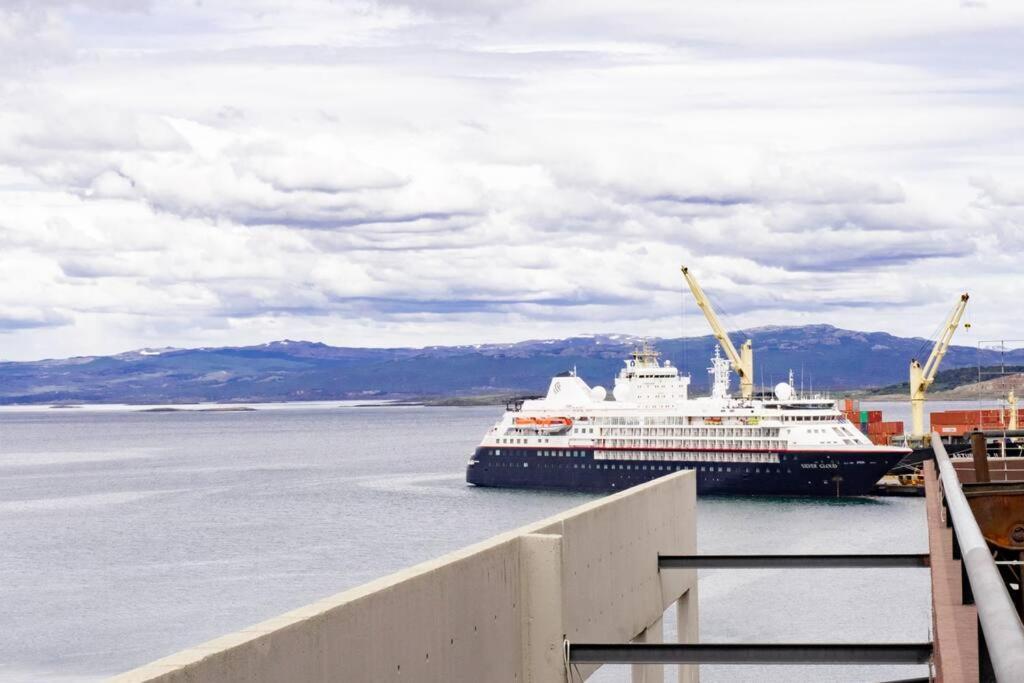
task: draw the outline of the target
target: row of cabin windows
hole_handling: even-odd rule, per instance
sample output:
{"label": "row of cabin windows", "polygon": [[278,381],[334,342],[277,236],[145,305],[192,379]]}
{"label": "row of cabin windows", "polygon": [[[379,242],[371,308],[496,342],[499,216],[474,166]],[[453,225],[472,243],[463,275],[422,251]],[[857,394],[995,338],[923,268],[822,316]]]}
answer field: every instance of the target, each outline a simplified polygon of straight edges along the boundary
{"label": "row of cabin windows", "polygon": [[775,453],[744,453],[705,451],[673,452],[636,450],[626,451],[616,451],[594,450],[594,460],[634,460],[657,461],[712,461],[735,462],[758,462],[775,463],[780,461],[779,455]]}
{"label": "row of cabin windows", "polygon": [[599,433],[618,436],[623,435],[644,436],[648,435],[665,436],[704,436],[715,437],[728,436],[751,437],[777,437],[779,433],[779,428],[751,427],[730,427],[713,426],[709,427],[676,428],[648,427],[612,427],[603,429]]}
{"label": "row of cabin windows", "polygon": [[752,440],[748,441],[699,439],[687,440],[637,439],[603,439],[598,445],[610,447],[637,447],[660,448],[716,448],[739,449],[778,449],[783,446],[783,442],[775,440]]}
{"label": "row of cabin windows", "polygon": [[[593,453],[594,460],[627,460],[666,461],[719,461],[724,462],[773,463],[779,462],[778,454],[760,453],[696,452],[681,453],[642,451],[604,451],[598,450]],[[581,458],[586,456],[586,452],[581,450],[539,450],[536,455],[540,457],[554,457]],[[501,449],[490,449],[490,455],[501,456]],[[512,455],[523,455],[513,451]]]}
{"label": "row of cabin windows", "polygon": [[527,438],[497,438],[495,442],[506,444],[526,444],[531,443],[535,444],[542,443],[550,443],[550,438],[537,438],[535,437],[531,439]]}
{"label": "row of cabin windows", "polygon": [[[537,452],[537,455],[544,457],[585,457],[585,452],[580,450],[543,450]],[[501,456],[501,449],[490,449],[490,455]],[[515,453],[513,450],[512,455],[523,455],[520,453]]]}
{"label": "row of cabin windows", "polygon": [[[660,465],[636,465],[609,463],[573,463],[573,469],[615,470],[646,471],[674,471],[691,469],[702,472],[708,472],[731,473],[734,469],[730,466]],[[762,473],[762,469],[758,467],[753,468],[749,467],[736,467],[737,472],[753,473],[758,474]],[[497,466],[504,467],[529,467],[529,463],[521,463],[509,462],[507,463],[498,463]],[[783,468],[774,468],[764,467],[763,473],[781,473]],[[785,468],[785,473],[791,473],[791,468]],[[548,467],[542,464],[538,467]],[[824,483],[828,483],[827,479]]]}
{"label": "row of cabin windows", "polygon": [[[638,417],[610,416],[608,417],[589,417],[589,423],[604,426],[682,426],[693,425],[698,418],[685,416]],[[785,415],[781,416],[773,415],[730,416],[724,419],[735,421],[739,420],[762,419],[766,418],[786,421],[809,422],[834,422],[842,418],[837,414],[827,414],[825,415]]]}
{"label": "row of cabin windows", "polygon": [[[719,438],[729,436],[748,438],[778,437],[779,429],[754,428],[754,429],[710,427],[711,428],[678,428],[674,429],[656,428],[652,429],[638,428],[607,428],[598,430],[599,434],[614,436],[653,436],[710,437]],[[549,437],[537,437],[523,429],[515,429],[511,434],[525,434],[534,438],[534,443],[549,443]],[[498,443],[528,443],[527,439],[513,436],[505,439],[498,439]],[[577,428],[573,430],[574,434],[581,433],[594,433],[594,428]]]}

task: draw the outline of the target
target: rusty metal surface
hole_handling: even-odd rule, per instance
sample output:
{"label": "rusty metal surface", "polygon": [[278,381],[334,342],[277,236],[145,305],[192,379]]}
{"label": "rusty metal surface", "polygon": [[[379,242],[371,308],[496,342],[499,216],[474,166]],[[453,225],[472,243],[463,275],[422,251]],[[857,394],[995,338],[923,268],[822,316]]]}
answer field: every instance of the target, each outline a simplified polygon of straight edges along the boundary
{"label": "rusty metal surface", "polygon": [[[1024,458],[996,458],[990,456],[988,460],[991,481],[995,482],[1014,481],[1024,481]],[[973,462],[969,457],[951,460],[961,482],[967,484],[976,482]]]}
{"label": "rusty metal surface", "polygon": [[971,437],[971,445],[975,471],[975,480],[978,482],[991,482],[991,477],[989,471],[987,445],[984,435],[979,432],[975,432]]}
{"label": "rusty metal surface", "polygon": [[1008,550],[1024,551],[1024,481],[1010,482],[975,483],[962,485],[965,496],[986,541],[994,546]]}

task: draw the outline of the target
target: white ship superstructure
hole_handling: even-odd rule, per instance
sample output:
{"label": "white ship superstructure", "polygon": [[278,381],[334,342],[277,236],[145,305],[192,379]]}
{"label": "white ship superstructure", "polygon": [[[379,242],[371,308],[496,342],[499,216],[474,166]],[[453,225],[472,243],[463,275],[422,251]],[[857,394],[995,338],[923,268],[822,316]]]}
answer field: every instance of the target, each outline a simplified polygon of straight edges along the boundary
{"label": "white ship superstructure", "polygon": [[701,491],[829,495],[865,493],[908,449],[876,446],[841,414],[832,399],[796,395],[790,383],[780,383],[770,397],[737,398],[729,395],[730,363],[716,353],[711,362],[711,395],[689,398],[690,379],[668,362],[661,363],[656,352],[646,345],[635,351],[615,379],[612,401],[603,387],[590,387],[574,371],[552,378],[546,396],[512,406],[485,436],[470,462],[466,479],[476,484],[610,490],[627,486],[679,469],[696,469]]}

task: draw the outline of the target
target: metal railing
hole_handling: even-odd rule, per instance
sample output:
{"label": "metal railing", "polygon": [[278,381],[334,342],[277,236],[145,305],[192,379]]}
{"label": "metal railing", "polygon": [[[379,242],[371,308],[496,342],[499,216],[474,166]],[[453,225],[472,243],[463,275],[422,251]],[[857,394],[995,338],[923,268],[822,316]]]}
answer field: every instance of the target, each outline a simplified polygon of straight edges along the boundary
{"label": "metal railing", "polygon": [[[934,648],[932,642],[874,643],[585,643],[566,641],[564,645],[565,664],[721,664],[738,665],[763,664],[833,664],[884,665],[888,664],[917,665],[931,663]],[[930,554],[833,554],[799,555],[768,554],[764,555],[658,555],[659,570],[725,568],[731,569],[832,568],[925,568],[930,567]],[[931,679],[926,677],[907,680],[926,682]]]}
{"label": "metal railing", "polygon": [[933,653],[933,643],[772,643],[768,644],[702,643],[689,644],[637,643],[616,644],[602,643],[577,643],[565,642],[567,661],[574,664],[664,664],[775,665],[779,664],[830,665],[882,665],[886,664],[909,665],[929,664]]}
{"label": "metal railing", "polygon": [[698,569],[721,568],[735,569],[752,568],[762,569],[779,568],[917,568],[930,566],[930,554],[871,554],[789,555],[771,554],[769,555],[658,555],[659,568],[683,568]]}
{"label": "metal railing", "polygon": [[[981,641],[987,652],[996,680],[1002,683],[1016,683],[1024,680],[1024,627],[993,558],[992,553],[979,527],[962,489],[959,478],[937,433],[932,434],[932,444],[941,480],[947,514],[951,519],[962,564],[977,609]],[[979,661],[983,653],[979,651]]]}

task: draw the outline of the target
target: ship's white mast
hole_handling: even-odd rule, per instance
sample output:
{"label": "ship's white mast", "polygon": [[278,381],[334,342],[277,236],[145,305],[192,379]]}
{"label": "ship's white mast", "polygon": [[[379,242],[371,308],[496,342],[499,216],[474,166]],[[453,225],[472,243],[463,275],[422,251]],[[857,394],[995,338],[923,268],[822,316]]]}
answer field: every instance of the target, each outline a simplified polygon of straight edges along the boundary
{"label": "ship's white mast", "polygon": [[729,360],[722,358],[719,352],[717,345],[714,350],[714,354],[712,358],[712,366],[707,370],[712,376],[712,390],[711,397],[719,399],[726,399],[729,395],[730,373],[730,364]]}

